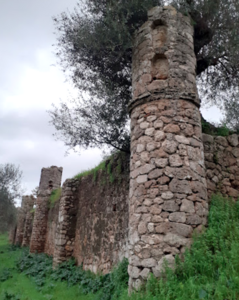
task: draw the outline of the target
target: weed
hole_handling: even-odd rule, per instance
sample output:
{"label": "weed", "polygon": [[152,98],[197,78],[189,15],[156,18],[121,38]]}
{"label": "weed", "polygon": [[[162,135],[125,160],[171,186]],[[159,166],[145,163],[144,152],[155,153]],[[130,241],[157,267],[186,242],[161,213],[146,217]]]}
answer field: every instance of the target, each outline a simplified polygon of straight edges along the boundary
{"label": "weed", "polygon": [[96,180],[98,171],[101,170],[105,170],[105,161],[102,161],[99,165],[92,169],[83,171],[80,173],[74,176],[74,178],[79,179],[86,176],[93,174],[93,179],[95,183]]}
{"label": "weed", "polygon": [[49,208],[53,208],[56,202],[60,200],[58,199],[60,199],[62,190],[61,187],[60,188],[53,190],[52,190],[49,200]]}
{"label": "weed", "polygon": [[8,292],[4,292],[1,297],[1,300],[20,300],[20,297],[19,296]]}
{"label": "weed", "polygon": [[1,270],[0,277],[0,282],[3,282],[9,279],[10,278],[12,278],[11,271],[11,269],[7,268],[5,268]]}

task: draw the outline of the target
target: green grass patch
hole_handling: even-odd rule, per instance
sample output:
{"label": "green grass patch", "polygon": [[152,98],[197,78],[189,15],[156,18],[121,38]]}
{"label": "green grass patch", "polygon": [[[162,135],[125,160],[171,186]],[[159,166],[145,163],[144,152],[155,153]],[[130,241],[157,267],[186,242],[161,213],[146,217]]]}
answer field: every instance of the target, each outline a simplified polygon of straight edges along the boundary
{"label": "green grass patch", "polygon": [[105,275],[95,275],[89,271],[85,271],[80,267],[76,266],[74,260],[71,260],[62,264],[55,270],[52,269],[52,258],[44,254],[30,254],[27,248],[23,249],[18,247],[10,247],[7,243],[7,235],[0,236],[0,300],[5,300],[9,299],[16,300],[44,300],[42,299],[59,300],[67,299],[76,300],[109,300],[118,299],[122,291],[126,289],[128,282],[127,266],[128,264],[127,260],[123,260],[123,262],[109,274]]}
{"label": "green grass patch", "polygon": [[[222,300],[235,300],[239,299],[239,210],[239,202],[235,203],[231,199],[226,199],[219,195],[212,196],[208,224],[208,228],[201,236],[195,236],[191,249],[186,252],[183,261],[177,258],[175,271],[167,269],[163,278],[159,280],[152,276],[143,288],[141,292],[132,294],[130,299],[139,300],[154,300],[158,299],[163,300],[207,299]],[[128,298],[125,293],[123,299]]]}
{"label": "green grass patch", "polygon": [[61,197],[62,189],[60,186],[58,189],[52,190],[49,200],[49,208],[53,208],[56,202],[59,201],[60,197]]}
{"label": "green grass patch", "polygon": [[102,161],[99,165],[92,169],[83,171],[80,173],[74,176],[74,178],[79,179],[86,176],[93,174],[93,177],[94,181],[96,180],[98,171],[101,170],[105,170],[106,161]]}
{"label": "green grass patch", "polygon": [[215,136],[229,136],[231,134],[235,133],[235,132],[231,130],[224,124],[220,125],[216,125],[208,122],[204,119],[202,119],[202,131],[203,133]]}

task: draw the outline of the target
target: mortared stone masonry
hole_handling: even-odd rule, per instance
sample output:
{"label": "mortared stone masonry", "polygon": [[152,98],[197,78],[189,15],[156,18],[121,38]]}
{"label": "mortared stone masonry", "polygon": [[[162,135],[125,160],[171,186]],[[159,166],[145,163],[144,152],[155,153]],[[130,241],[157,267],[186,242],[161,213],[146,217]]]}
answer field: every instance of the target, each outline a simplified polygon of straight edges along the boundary
{"label": "mortared stone masonry", "polygon": [[155,7],[148,12],[148,21],[140,28],[136,34],[133,51],[132,72],[132,80],[133,98],[129,105],[129,109],[131,120],[131,150],[130,173],[129,222],[129,266],[128,270],[130,278],[129,287],[137,289],[151,272],[157,277],[161,276],[164,260],[167,260],[169,265],[173,265],[175,255],[184,253],[186,247],[190,245],[193,230],[202,225],[206,225],[208,211],[207,194],[201,126],[201,119],[199,109],[200,104],[195,79],[196,60],[194,52],[193,35],[193,28],[189,18],[179,13],[172,7]]}

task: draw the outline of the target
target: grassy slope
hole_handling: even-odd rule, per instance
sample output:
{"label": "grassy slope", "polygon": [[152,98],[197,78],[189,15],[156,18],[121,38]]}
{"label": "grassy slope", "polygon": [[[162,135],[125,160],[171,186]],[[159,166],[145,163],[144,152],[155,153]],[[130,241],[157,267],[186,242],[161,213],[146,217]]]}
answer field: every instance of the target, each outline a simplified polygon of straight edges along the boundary
{"label": "grassy slope", "polygon": [[[4,299],[4,295],[6,292],[17,296],[22,300],[64,300],[68,299],[73,300],[91,300],[95,296],[91,294],[85,295],[82,294],[78,286],[68,288],[66,283],[62,282],[58,282],[51,285],[46,286],[41,293],[39,292],[35,284],[31,279],[24,275],[19,273],[14,269],[15,265],[15,261],[21,254],[21,250],[13,251],[9,251],[9,246],[7,242],[7,235],[0,235],[0,275],[4,268],[10,268],[10,273],[12,277],[7,280],[8,281],[2,282],[0,280],[0,300]],[[12,298],[13,300],[18,299],[16,298]]]}

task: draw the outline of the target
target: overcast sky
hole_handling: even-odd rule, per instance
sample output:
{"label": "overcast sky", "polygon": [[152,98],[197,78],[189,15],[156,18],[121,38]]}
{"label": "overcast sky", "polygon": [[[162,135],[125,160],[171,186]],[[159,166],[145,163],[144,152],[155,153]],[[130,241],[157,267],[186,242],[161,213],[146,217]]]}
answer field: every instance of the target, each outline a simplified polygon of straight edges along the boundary
{"label": "overcast sky", "polygon": [[[96,149],[81,152],[81,155],[74,153],[65,156],[66,148],[62,142],[53,140],[54,129],[49,123],[49,116],[46,110],[50,109],[52,103],[59,104],[59,99],[66,100],[69,94],[75,93],[70,83],[65,81],[64,75],[57,64],[53,45],[56,41],[52,17],[57,15],[66,10],[72,11],[76,4],[76,0],[0,0],[0,64],[1,68],[0,75],[0,164],[11,163],[19,165],[24,174],[23,185],[28,195],[39,183],[41,168],[54,165],[63,167],[63,181],[67,178],[71,177],[83,170],[91,168],[98,164],[102,158],[101,151]],[[209,110],[203,110],[203,114],[206,119],[219,122],[220,115],[216,108]]]}

